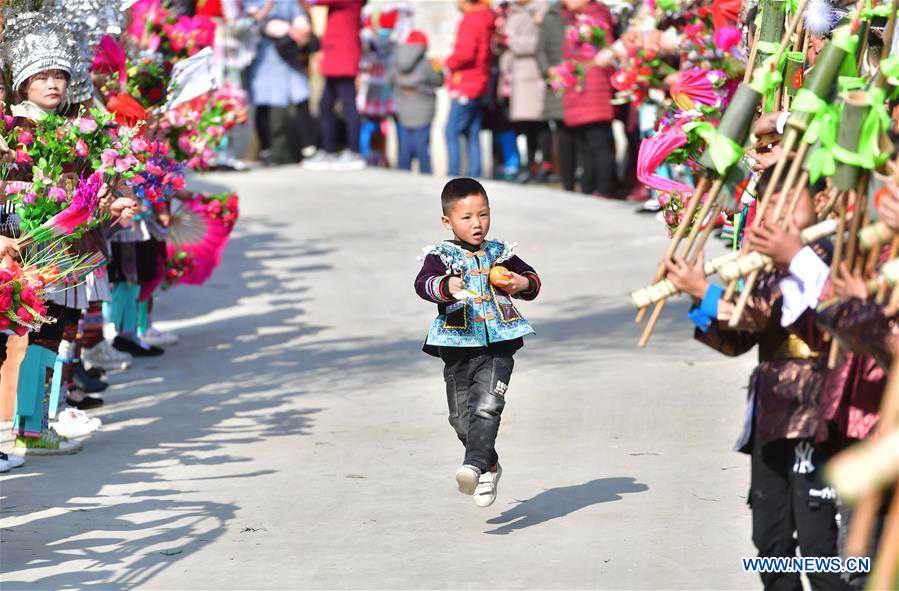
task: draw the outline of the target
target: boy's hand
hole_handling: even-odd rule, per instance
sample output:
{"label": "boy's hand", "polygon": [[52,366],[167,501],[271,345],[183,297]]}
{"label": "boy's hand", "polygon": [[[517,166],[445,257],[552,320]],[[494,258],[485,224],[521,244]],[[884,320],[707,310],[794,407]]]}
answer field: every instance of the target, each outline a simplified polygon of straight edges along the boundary
{"label": "boy's hand", "polygon": [[454,276],[449,279],[447,287],[451,295],[456,296],[454,295],[463,290],[464,288],[463,280],[459,277]]}
{"label": "boy's hand", "polygon": [[678,257],[671,261],[665,261],[667,273],[666,277],[673,283],[678,290],[696,299],[701,299],[704,297],[709,285],[705,275],[704,266],[704,254],[701,252],[694,265],[689,266],[682,257]]}
{"label": "boy's hand", "polygon": [[800,233],[793,220],[789,218],[786,229],[764,223],[756,228],[750,228],[747,234],[749,244],[752,249],[770,257],[778,266],[787,267],[795,256],[804,246]]}
{"label": "boy's hand", "polygon": [[530,283],[529,279],[519,274],[510,271],[505,281],[497,281],[496,286],[500,288],[511,296],[521,292],[525,291],[530,287]]}
{"label": "boy's hand", "polygon": [[845,263],[843,263],[831,278],[834,294],[842,300],[846,300],[855,297],[863,300],[867,299],[868,295],[867,285],[860,274],[850,272]]}
{"label": "boy's hand", "polygon": [[15,239],[3,236],[0,236],[0,258],[4,258],[8,256],[14,258],[18,258],[19,254],[19,247],[17,242]]}

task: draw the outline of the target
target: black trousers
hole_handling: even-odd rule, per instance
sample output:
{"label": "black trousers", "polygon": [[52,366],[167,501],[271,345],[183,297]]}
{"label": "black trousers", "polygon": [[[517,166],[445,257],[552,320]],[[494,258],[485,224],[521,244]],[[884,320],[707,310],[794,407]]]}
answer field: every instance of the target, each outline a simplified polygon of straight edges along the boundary
{"label": "black trousers", "polygon": [[346,148],[355,153],[359,154],[359,135],[361,122],[356,107],[356,92],[355,79],[351,77],[326,77],[324,90],[320,100],[319,106],[322,140],[322,148],[329,153],[336,153],[338,148],[338,125],[335,110],[337,103],[340,103],[347,130]]}
{"label": "black trousers", "polygon": [[570,128],[574,134],[577,153],[583,170],[581,181],[581,191],[586,194],[591,194],[595,193],[606,196],[612,196],[616,189],[617,179],[614,150],[614,141],[610,122],[599,122]]}
{"label": "black trousers", "polygon": [[488,348],[442,348],[441,357],[445,363],[444,374],[449,412],[449,421],[465,448],[464,464],[475,466],[484,472],[493,467],[498,460],[495,444],[501,417],[505,404],[505,398],[514,365],[512,354],[506,351],[495,351]]}
{"label": "black trousers", "polygon": [[[549,125],[546,121],[522,121],[514,123],[516,134],[525,136],[527,149],[527,159],[526,168],[534,172],[539,163],[548,164],[552,164],[552,137]],[[540,154],[540,163],[537,157],[538,153]]]}
{"label": "black trousers", "polygon": [[301,150],[316,143],[315,122],[310,114],[308,100],[301,103],[284,107],[277,107],[261,105],[256,107],[254,121],[261,150],[267,152],[272,163],[279,164],[285,164],[297,162]]}
{"label": "black trousers", "polygon": [[567,126],[560,120],[553,122],[556,134],[559,173],[561,177],[564,190],[569,191],[574,191],[576,182],[577,164],[578,166],[575,136],[573,129]]}
{"label": "black trousers", "polygon": [[[810,440],[781,439],[761,444],[756,436],[751,455],[751,484],[749,500],[752,511],[752,537],[760,557],[794,557],[798,546],[803,557],[821,557],[838,556],[838,530],[836,518],[837,512],[832,492],[824,481],[822,471],[830,454],[814,446]],[[773,591],[802,590],[798,573],[762,573],[761,578],[765,589]],[[839,574],[808,574],[813,590],[847,589]]]}

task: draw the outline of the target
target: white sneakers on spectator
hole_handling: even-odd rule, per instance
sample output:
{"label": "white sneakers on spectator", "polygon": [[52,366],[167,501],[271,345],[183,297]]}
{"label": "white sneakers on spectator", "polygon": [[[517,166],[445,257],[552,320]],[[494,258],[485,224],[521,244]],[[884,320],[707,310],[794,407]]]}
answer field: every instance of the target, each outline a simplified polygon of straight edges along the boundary
{"label": "white sneakers on spectator", "polygon": [[498,483],[502,474],[502,469],[498,462],[496,472],[488,471],[480,475],[474,494],[474,503],[480,507],[487,507],[493,504],[497,495]]}
{"label": "white sneakers on spectator", "polygon": [[364,159],[359,155],[349,150],[345,150],[338,155],[329,154],[321,149],[312,156],[303,160],[302,165],[304,169],[316,171],[356,171],[365,169],[367,165]]}
{"label": "white sneakers on spectator", "polygon": [[363,170],[367,167],[367,163],[360,155],[348,150],[345,150],[333,161],[332,170],[341,172],[346,171],[356,171]]}
{"label": "white sneakers on spectator", "polygon": [[51,423],[51,427],[61,436],[70,439],[76,439],[84,437],[96,431],[101,428],[103,422],[98,418],[92,418],[83,411],[73,408],[68,408],[59,413],[57,420]]}
{"label": "white sneakers on spectator", "polygon": [[301,164],[302,168],[314,171],[325,171],[332,170],[332,165],[336,157],[322,150],[318,150],[313,156],[304,159]]}
{"label": "white sneakers on spectator", "polygon": [[8,455],[5,453],[0,452],[0,473],[8,472],[9,470],[20,467],[25,464],[25,460],[24,456],[14,455]]}
{"label": "white sneakers on spectator", "polygon": [[132,364],[133,360],[132,356],[127,353],[121,352],[113,348],[108,340],[104,340],[92,348],[83,350],[81,356],[82,361],[86,369],[97,367],[107,371],[122,370],[127,369]]}
{"label": "white sneakers on spectator", "polygon": [[146,332],[141,335],[142,340],[149,345],[165,348],[177,344],[179,340],[178,336],[173,333],[158,330],[154,327],[150,327]]}

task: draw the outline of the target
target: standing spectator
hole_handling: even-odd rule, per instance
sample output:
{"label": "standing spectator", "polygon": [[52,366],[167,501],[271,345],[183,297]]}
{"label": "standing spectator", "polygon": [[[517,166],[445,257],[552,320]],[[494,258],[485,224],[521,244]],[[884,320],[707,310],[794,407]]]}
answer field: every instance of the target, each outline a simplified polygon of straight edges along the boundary
{"label": "standing spectator", "polygon": [[393,79],[394,84],[396,112],[398,120],[399,152],[398,169],[411,170],[412,159],[417,159],[420,172],[428,174],[432,172],[429,147],[430,143],[431,125],[436,109],[436,91],[443,83],[444,77],[427,59],[428,39],[422,32],[415,30],[408,35],[406,42],[398,47],[396,51]]}
{"label": "standing spectator", "polygon": [[[558,167],[564,190],[573,191],[575,186],[577,162],[573,131],[564,124],[562,98],[547,87],[543,97],[543,117],[555,133],[558,158]],[[545,81],[549,80],[550,69],[561,64],[563,55],[564,25],[562,18],[562,8],[560,0],[553,0],[545,13],[539,28],[539,36],[536,57],[537,63]],[[549,159],[544,154],[544,164]]]}
{"label": "standing spectator", "polygon": [[[545,180],[551,170],[551,136],[548,125],[543,116],[546,85],[536,58],[540,25],[547,7],[545,0],[516,0],[510,7],[502,30],[510,58],[510,80],[511,86],[510,119],[518,135],[525,135],[527,142],[527,165],[517,178],[521,183],[539,179]],[[538,166],[537,152],[541,154],[543,166]]]}
{"label": "standing spectator", "polygon": [[517,179],[521,166],[521,158],[517,143],[517,136],[510,117],[510,104],[512,92],[512,69],[514,58],[507,45],[503,31],[510,7],[510,1],[504,0],[494,7],[496,17],[494,22],[496,31],[493,40],[493,52],[497,58],[492,62],[491,75],[486,101],[484,127],[492,132],[493,158],[493,178],[510,181]]}
{"label": "standing spectator", "polygon": [[467,138],[468,176],[477,177],[481,175],[481,153],[479,139],[483,118],[482,100],[488,90],[492,57],[491,42],[494,30],[494,15],[488,4],[481,0],[457,0],[457,5],[463,16],[458,26],[453,52],[447,59],[445,64],[450,73],[447,85],[452,100],[445,132],[446,136],[450,176],[459,176],[461,172],[460,136]]}
{"label": "standing spectator", "polygon": [[[576,144],[583,169],[581,192],[612,199],[616,182],[614,147],[611,122],[614,118],[614,109],[611,103],[613,94],[610,80],[611,68],[585,62],[585,78],[582,90],[571,89],[563,95],[563,119],[565,124],[573,129]],[[599,20],[606,32],[606,39],[609,46],[614,40],[612,12],[604,5],[594,0],[564,0],[563,22],[568,26],[576,26],[579,15]],[[563,58],[574,61],[579,59],[574,42],[566,36],[563,46]]]}
{"label": "standing spectator", "polygon": [[277,44],[291,41],[299,46],[306,46],[311,40],[311,26],[307,15],[296,0],[245,0],[244,12],[255,19],[261,25],[262,36],[257,53],[249,69],[249,88],[251,101],[255,107],[255,122],[260,144],[260,159],[266,164],[284,164],[298,161],[299,155],[298,137],[310,126],[308,103],[310,93],[308,80],[304,71],[283,58]]}
{"label": "standing spectator", "polygon": [[[309,0],[310,4],[322,5],[328,7],[328,13],[325,32],[321,42],[323,55],[320,64],[320,73],[324,77],[325,87],[319,104],[322,141],[322,150],[304,163],[305,167],[315,170],[360,170],[366,167],[364,159],[359,155],[360,119],[356,106],[356,83],[361,55],[361,20],[362,0]],[[335,109],[339,101],[347,129],[346,149],[338,155],[338,126]]]}

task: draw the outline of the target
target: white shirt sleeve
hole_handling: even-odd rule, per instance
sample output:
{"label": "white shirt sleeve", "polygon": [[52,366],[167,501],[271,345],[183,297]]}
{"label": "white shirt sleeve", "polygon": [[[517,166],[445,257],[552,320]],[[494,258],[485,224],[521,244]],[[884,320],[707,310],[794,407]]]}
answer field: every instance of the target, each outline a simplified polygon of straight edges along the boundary
{"label": "white shirt sleeve", "polygon": [[824,262],[811,248],[806,246],[801,249],[792,260],[789,267],[789,275],[779,282],[783,301],[781,319],[781,326],[786,327],[794,323],[802,314],[806,310],[817,306],[821,293],[830,273],[830,269]]}

